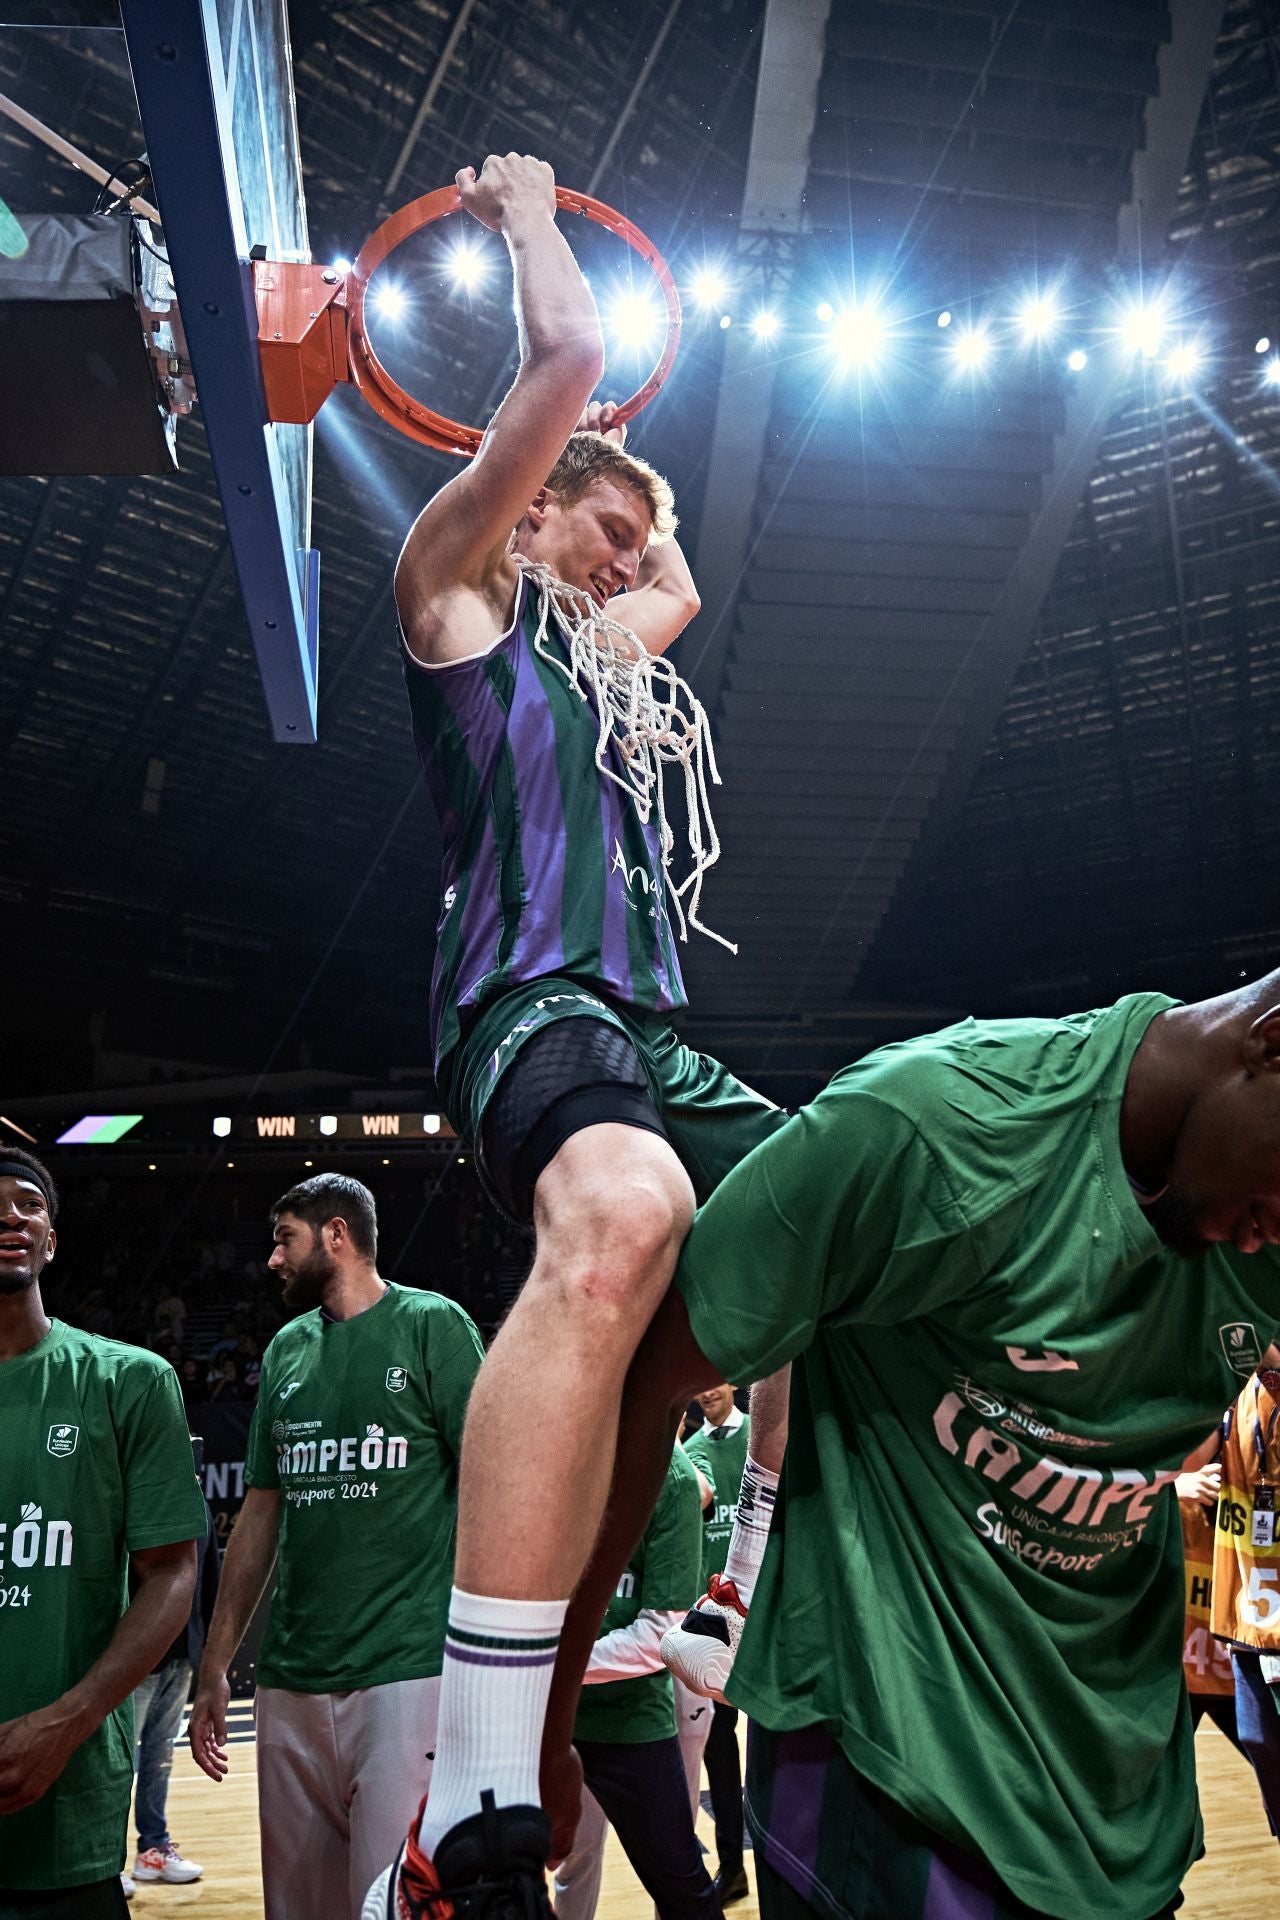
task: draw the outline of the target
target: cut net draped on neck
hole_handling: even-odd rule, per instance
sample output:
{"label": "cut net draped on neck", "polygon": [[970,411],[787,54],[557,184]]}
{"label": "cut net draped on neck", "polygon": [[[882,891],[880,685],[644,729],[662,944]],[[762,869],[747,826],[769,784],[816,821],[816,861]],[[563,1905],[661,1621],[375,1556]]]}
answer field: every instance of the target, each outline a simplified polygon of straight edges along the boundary
{"label": "cut net draped on neck", "polygon": [[[651,656],[631,630],[607,617],[588,592],[557,579],[547,567],[514,556],[538,597],[539,617],[533,645],[542,658],[562,672],[585,703],[594,695],[599,728],[595,757],[600,772],[631,795],[642,823],[656,814],[664,878],[682,942],[690,927],[736,954],[738,947],[705,925],[699,916],[703,878],[719,859],[720,845],[710,808],[709,785],[720,785],[708,716],[700,701],[666,658]],[[687,810],[690,871],[677,883],[670,868],[675,844],[664,795],[664,776],[669,766],[681,768]],[[549,645],[548,624],[553,610],[559,617],[568,653],[568,663]],[[620,776],[607,756],[611,736],[620,746],[625,774]]]}

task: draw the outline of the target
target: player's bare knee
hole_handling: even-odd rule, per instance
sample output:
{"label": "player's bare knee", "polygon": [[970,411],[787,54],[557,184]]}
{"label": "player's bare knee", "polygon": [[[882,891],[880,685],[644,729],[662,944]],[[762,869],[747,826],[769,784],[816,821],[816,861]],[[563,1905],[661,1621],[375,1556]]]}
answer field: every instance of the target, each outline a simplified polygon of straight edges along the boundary
{"label": "player's bare knee", "polygon": [[694,1211],[692,1190],[677,1163],[673,1172],[663,1165],[637,1168],[622,1175],[581,1182],[539,1221],[539,1269],[563,1297],[565,1309],[574,1316],[606,1325],[646,1321],[668,1283]]}

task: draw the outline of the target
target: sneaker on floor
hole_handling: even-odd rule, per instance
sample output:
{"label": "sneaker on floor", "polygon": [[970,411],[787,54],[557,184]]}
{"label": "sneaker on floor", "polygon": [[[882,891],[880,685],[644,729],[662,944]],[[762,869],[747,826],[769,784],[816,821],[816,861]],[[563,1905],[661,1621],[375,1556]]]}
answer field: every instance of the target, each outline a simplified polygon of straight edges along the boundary
{"label": "sneaker on floor", "polygon": [[203,1867],[182,1857],[177,1848],[170,1840],[161,1845],[137,1853],[133,1870],[133,1880],[140,1882],[161,1882],[169,1884],[186,1884],[202,1878]]}
{"label": "sneaker on floor", "polygon": [[722,1702],[747,1614],[733,1581],[714,1573],[709,1580],[708,1593],[695,1604],[679,1627],[670,1629],[662,1638],[660,1652],[664,1664],[689,1690]]}
{"label": "sneaker on floor", "polygon": [[421,1807],[396,1861],[376,1879],[365,1897],[360,1920],[553,1920],[544,1872],[550,1845],[550,1825],[540,1808],[525,1806],[497,1808],[491,1791],[481,1794],[481,1812],[453,1826],[440,1840],[434,1861],[424,1856],[416,1841],[422,1815]]}
{"label": "sneaker on floor", "polygon": [[126,1901],[131,1901],[136,1892],[136,1886],[134,1881],[126,1871],[120,1873],[121,1890]]}

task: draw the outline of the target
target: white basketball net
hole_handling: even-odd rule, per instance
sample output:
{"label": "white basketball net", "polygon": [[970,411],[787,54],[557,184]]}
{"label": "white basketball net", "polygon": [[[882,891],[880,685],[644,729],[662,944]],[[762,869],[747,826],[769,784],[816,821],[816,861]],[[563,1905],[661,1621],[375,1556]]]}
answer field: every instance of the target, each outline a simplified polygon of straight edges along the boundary
{"label": "white basketball net", "polygon": [[[656,811],[664,879],[674,908],[680,940],[686,941],[690,927],[736,954],[738,947],[706,926],[699,917],[703,878],[720,858],[720,845],[710,808],[708,784],[721,785],[708,717],[696,695],[665,658],[650,655],[633,632],[605,615],[588,592],[557,579],[546,566],[516,555],[516,559],[538,595],[540,616],[533,646],[542,658],[562,672],[585,704],[593,694],[600,723],[594,759],[600,771],[630,795],[644,824]],[[664,799],[664,774],[671,764],[683,769],[691,871],[677,884],[670,870],[675,841]],[[568,650],[568,664],[548,645],[548,621],[553,610],[559,615]],[[610,736],[619,744],[626,772],[622,778],[608,762]]]}

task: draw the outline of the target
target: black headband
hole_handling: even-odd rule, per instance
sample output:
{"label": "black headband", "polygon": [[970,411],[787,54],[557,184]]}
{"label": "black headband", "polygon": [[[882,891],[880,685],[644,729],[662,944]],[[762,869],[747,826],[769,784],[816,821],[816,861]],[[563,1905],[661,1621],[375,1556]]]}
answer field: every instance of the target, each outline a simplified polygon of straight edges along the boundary
{"label": "black headband", "polygon": [[49,1176],[41,1169],[31,1166],[27,1162],[0,1157],[0,1177],[9,1176],[27,1181],[38,1186],[43,1193],[47,1209],[52,1217],[53,1207],[53,1194]]}

